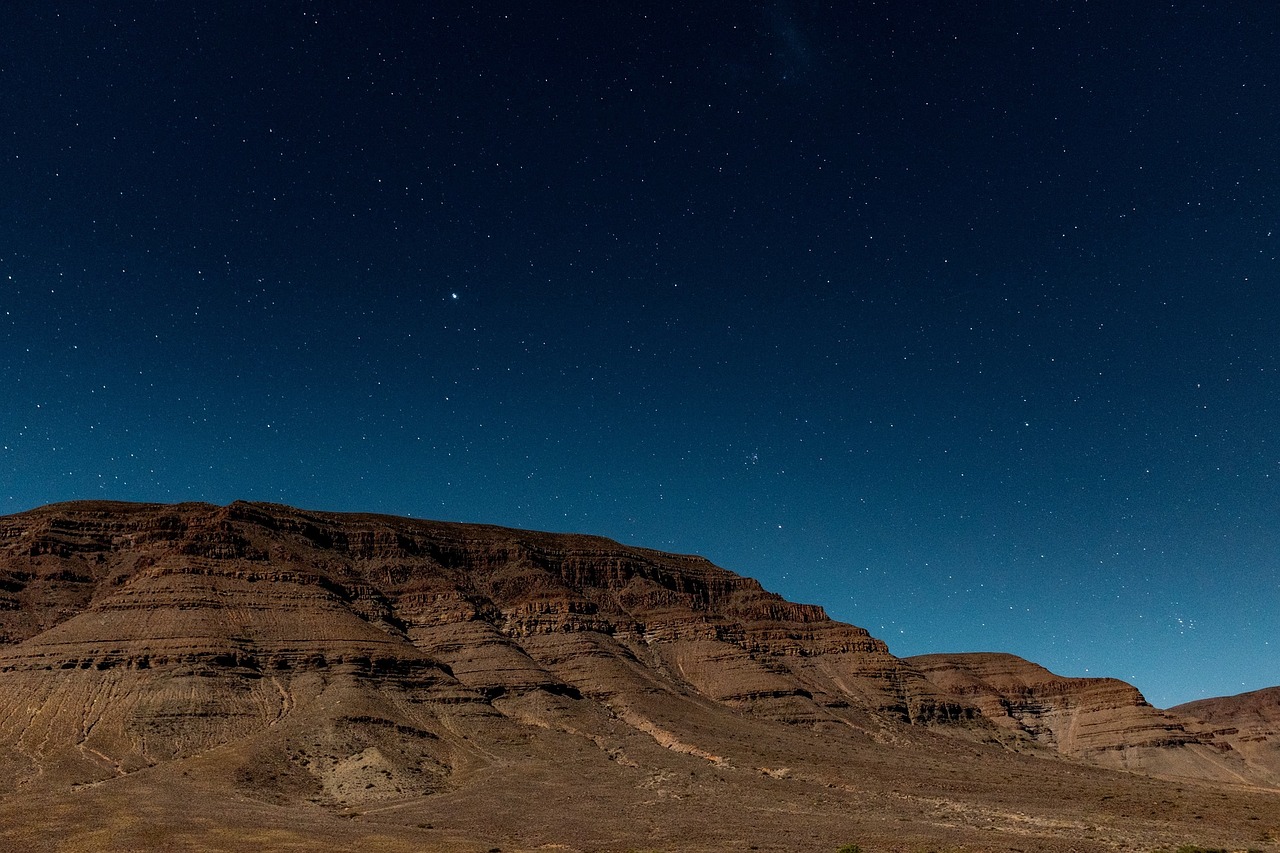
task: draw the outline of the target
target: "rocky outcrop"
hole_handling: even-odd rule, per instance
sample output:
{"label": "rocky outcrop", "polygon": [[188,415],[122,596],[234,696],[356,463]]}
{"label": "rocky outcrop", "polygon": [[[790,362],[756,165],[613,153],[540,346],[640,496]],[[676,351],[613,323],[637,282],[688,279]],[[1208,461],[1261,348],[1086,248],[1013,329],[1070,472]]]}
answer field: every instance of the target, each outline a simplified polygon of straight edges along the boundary
{"label": "rocky outcrop", "polygon": [[[971,709],[951,701],[862,629],[830,620],[820,607],[795,604],[699,557],[664,554],[593,537],[374,516],[308,512],[280,506],[239,502],[228,506],[79,503],[57,505],[0,519],[0,705],[0,741],[20,745],[15,779],[36,776],[55,763],[71,779],[86,781],[200,753],[287,724],[304,702],[322,719],[294,744],[295,784],[333,798],[392,795],[423,781],[385,756],[406,754],[446,775],[467,759],[446,734],[462,718],[499,717],[517,705],[527,719],[528,694],[590,700],[644,732],[663,729],[649,698],[663,696],[710,703],[763,718],[876,732],[889,722],[981,723]],[[365,765],[378,767],[369,790],[339,781]],[[359,758],[376,746],[382,759]]]}
{"label": "rocky outcrop", "polygon": [[1116,679],[1064,677],[1014,655],[996,653],[928,654],[904,659],[940,690],[957,702],[972,704],[1003,732],[1011,745],[1033,744],[1102,766],[1168,775],[1254,783],[1268,781],[1229,750],[1186,723],[1181,714],[1167,713],[1151,706],[1134,686]]}
{"label": "rocky outcrop", "polygon": [[1232,696],[1200,700],[1170,708],[1167,713],[1183,720],[1187,729],[1225,753],[1235,753],[1250,769],[1253,775],[1280,788],[1280,686]]}
{"label": "rocky outcrop", "polygon": [[310,512],[272,505],[72,503],[0,518],[0,847],[7,849],[431,850],[834,849],[854,838],[878,849],[1071,850],[1156,849],[1195,830],[1237,847],[1273,827],[1253,820],[1273,808],[1275,792],[1255,787],[1221,801],[1217,792],[1061,761],[1052,750],[1123,766],[1201,750],[1214,774],[1229,763],[1215,738],[1159,715],[1119,681],[1084,685],[1010,658],[985,664],[897,659],[863,629],[831,621],[819,607],[792,603],[698,557],[666,554],[597,538],[375,516]]}

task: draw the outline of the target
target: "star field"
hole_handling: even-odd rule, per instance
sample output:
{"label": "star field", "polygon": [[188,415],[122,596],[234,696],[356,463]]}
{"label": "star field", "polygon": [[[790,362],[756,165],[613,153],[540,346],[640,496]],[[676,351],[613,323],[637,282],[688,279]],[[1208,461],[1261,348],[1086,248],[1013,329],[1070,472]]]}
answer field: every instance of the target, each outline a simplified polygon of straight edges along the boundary
{"label": "star field", "polygon": [[0,73],[0,367],[0,512],[71,499],[257,501],[594,533],[663,550],[694,552],[883,637],[894,652],[1009,650],[1064,674],[1124,677],[1158,706],[1280,684],[1280,219],[1280,13],[1264,3],[1100,5],[1079,0],[1007,9],[986,4],[770,3],[377,6],[336,3],[44,3],[11,11]]}

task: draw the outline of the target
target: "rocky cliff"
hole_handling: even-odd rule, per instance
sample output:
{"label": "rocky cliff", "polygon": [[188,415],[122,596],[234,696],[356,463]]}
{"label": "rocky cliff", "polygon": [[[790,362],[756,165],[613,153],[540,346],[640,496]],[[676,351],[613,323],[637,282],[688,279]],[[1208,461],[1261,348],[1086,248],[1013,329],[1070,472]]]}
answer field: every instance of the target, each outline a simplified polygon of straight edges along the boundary
{"label": "rocky cliff", "polygon": [[1011,745],[1030,743],[1103,766],[1169,775],[1247,782],[1266,782],[1265,778],[1225,741],[1207,735],[1204,727],[1190,725],[1184,714],[1162,711],[1150,705],[1135,687],[1118,679],[1064,677],[1014,655],[997,653],[962,653],[918,656],[904,659],[954,701],[975,706],[1010,739]]}
{"label": "rocky cliff", "polygon": [[457,762],[438,732],[445,718],[501,714],[541,697],[590,697],[658,739],[663,728],[644,707],[647,695],[676,693],[770,719],[875,730],[887,721],[938,723],[973,718],[972,710],[952,702],[860,628],[831,621],[819,607],[794,604],[698,557],[669,555],[596,538],[374,516],[316,513],[263,504],[166,506],[76,502],[0,519],[0,675],[8,685],[0,741],[20,745],[6,772],[15,780],[54,764],[84,782],[190,755],[280,725],[301,701],[321,703],[339,742],[352,721],[375,721],[413,747],[389,776],[352,774],[311,755],[332,750],[320,742],[298,747],[304,782],[335,798],[367,799],[430,783],[413,765],[447,775]]}
{"label": "rocky cliff", "polygon": [[903,662],[861,628],[831,621],[819,607],[792,603],[698,557],[666,554],[597,538],[367,515],[323,513],[255,503],[155,505],[80,502],[0,518],[0,845],[12,849],[286,849],[489,850],[500,839],[504,849],[833,849],[848,840],[986,850],[1145,850],[1194,828],[1226,843],[1248,842],[1273,794],[1172,793],[1158,783],[1057,761],[1053,749],[1088,758],[1209,751],[1206,736],[1159,715],[1119,681],[1079,688],[1024,662],[926,659]]}
{"label": "rocky cliff", "polygon": [[1227,697],[1200,700],[1170,708],[1168,713],[1184,720],[1186,728],[1225,752],[1234,752],[1250,767],[1254,776],[1280,788],[1280,686]]}

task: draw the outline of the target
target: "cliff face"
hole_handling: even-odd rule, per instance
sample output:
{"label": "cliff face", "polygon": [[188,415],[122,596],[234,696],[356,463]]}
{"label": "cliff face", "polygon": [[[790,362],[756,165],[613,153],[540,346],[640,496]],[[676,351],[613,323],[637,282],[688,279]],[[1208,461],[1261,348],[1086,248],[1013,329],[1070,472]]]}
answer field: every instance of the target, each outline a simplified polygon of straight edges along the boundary
{"label": "cliff face", "polygon": [[[444,733],[462,721],[505,716],[550,724],[539,704],[584,698],[660,741],[668,735],[651,698],[664,695],[711,703],[767,719],[877,731],[891,722],[974,722],[974,711],[951,701],[861,628],[832,622],[819,607],[794,604],[698,557],[669,555],[595,538],[364,515],[314,513],[262,504],[160,506],[76,502],[0,519],[0,704],[0,742],[17,744],[10,781],[38,776],[54,764],[75,780],[89,781],[188,756],[287,724],[304,704],[325,722],[293,746],[293,775],[286,781],[338,801],[390,795],[439,782],[464,761]],[[375,771],[360,763],[371,748],[378,752]]]}
{"label": "cliff face", "polygon": [[1168,713],[1184,720],[1187,728],[1225,752],[1233,752],[1240,756],[1258,778],[1280,787],[1280,686],[1232,696],[1200,700],[1171,708]]}
{"label": "cliff face", "polygon": [[956,702],[974,705],[1016,745],[1030,742],[1101,766],[1170,775],[1267,784],[1267,779],[1224,741],[1206,735],[1204,727],[1191,725],[1176,709],[1168,713],[1152,707],[1135,687],[1119,680],[1106,678],[1075,678],[1059,676],[1038,665],[1007,653],[969,653],[918,656],[904,659]]}
{"label": "cliff face", "polygon": [[1092,761],[1205,752],[1209,779],[1226,765],[1208,737],[1159,715],[1119,681],[1082,686],[1015,659],[899,661],[879,640],[696,557],[665,554],[596,538],[238,503],[229,506],[72,503],[0,518],[0,847],[7,849],[415,850],[833,849],[854,839],[879,848],[1078,851],[1155,849],[1199,831],[1240,848],[1259,833],[1256,815],[1274,812],[1275,792],[1255,788],[1222,801],[1217,789],[1180,786],[1055,759],[1052,748]]}

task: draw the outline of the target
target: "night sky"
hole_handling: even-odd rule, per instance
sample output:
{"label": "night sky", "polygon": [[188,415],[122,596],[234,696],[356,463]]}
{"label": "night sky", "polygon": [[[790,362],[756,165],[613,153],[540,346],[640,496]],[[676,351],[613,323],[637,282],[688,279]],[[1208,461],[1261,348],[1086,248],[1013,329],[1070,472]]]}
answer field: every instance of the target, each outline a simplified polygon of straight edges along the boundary
{"label": "night sky", "polygon": [[219,2],[6,3],[0,46],[0,513],[71,499],[260,501],[605,535],[631,544],[698,554],[886,639],[895,654],[999,649],[1068,674],[1124,677],[1158,706],[1280,684],[1280,10],[1275,3],[906,2],[482,3]]}

